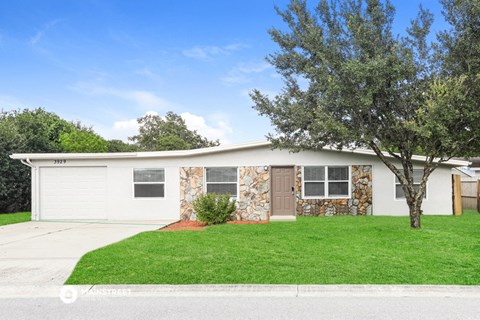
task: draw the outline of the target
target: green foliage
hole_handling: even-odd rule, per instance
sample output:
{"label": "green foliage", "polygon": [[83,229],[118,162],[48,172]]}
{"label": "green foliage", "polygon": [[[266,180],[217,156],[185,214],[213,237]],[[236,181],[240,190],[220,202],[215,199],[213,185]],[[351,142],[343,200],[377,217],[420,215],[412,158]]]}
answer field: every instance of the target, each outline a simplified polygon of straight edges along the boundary
{"label": "green foliage", "polygon": [[104,139],[92,131],[88,129],[83,128],[81,129],[76,129],[70,132],[66,132],[61,134],[59,138],[61,147],[63,152],[72,153],[96,153],[107,152],[109,148],[109,143]]}
{"label": "green foliage", "polygon": [[70,132],[74,130],[75,126],[74,124],[63,119],[54,113],[48,112],[41,108],[31,110],[27,109],[21,110],[16,110],[9,112],[1,112],[0,121],[12,121],[21,134],[24,138],[25,144],[24,152],[32,152],[30,153],[43,152],[45,153],[50,152],[54,153],[63,151],[60,142],[60,135],[66,132]]}
{"label": "green foliage", "polygon": [[175,135],[163,135],[158,138],[156,145],[156,149],[158,150],[162,150],[166,151],[171,150],[183,150],[192,149],[191,144],[184,140],[180,137]]}
{"label": "green foliage", "polygon": [[137,151],[137,147],[134,145],[127,143],[126,143],[121,140],[114,139],[108,141],[108,152],[133,152]]}
{"label": "green foliage", "polygon": [[40,108],[32,110],[18,110],[0,113],[0,155],[0,212],[13,212],[30,210],[31,195],[30,174],[30,169],[16,160],[9,159],[9,155],[13,153],[60,152],[63,151],[59,142],[59,136],[64,132],[68,132],[74,129],[74,125],[62,119],[57,115]]}
{"label": "green foliage", "polygon": [[26,109],[0,113],[0,212],[14,212],[30,210],[31,191],[30,169],[19,161],[10,159],[9,155],[13,153],[47,153],[70,152],[104,152],[108,150],[108,143],[102,138],[94,133],[91,129],[83,127],[80,123],[74,123],[66,121],[55,114],[39,108],[32,110]]}
{"label": "green foliage", "polygon": [[[446,10],[446,18],[454,28],[441,34],[441,39],[432,45],[427,40],[434,17],[421,7],[416,18],[412,20],[405,37],[392,35],[392,26],[395,10],[389,1],[368,0],[331,2],[326,0],[320,0],[315,12],[310,12],[305,0],[292,0],[286,10],[277,9],[289,30],[272,29],[268,32],[281,49],[268,56],[268,60],[284,78],[286,84],[282,93],[272,98],[254,89],[251,95],[258,113],[269,117],[277,132],[269,137],[275,147],[298,151],[304,149],[316,150],[327,145],[338,148],[369,147],[401,181],[412,218],[412,227],[420,227],[419,214],[427,180],[438,164],[455,156],[480,154],[480,67],[480,33],[478,0],[461,1],[449,0],[442,1]],[[414,189],[412,156],[419,151],[425,155],[424,170],[420,188]],[[402,168],[396,168],[399,161]]]}
{"label": "green foliage", "polygon": [[20,163],[9,158],[10,153],[26,150],[26,142],[25,138],[19,131],[12,119],[6,119],[2,117],[0,120],[0,205],[0,212],[5,213],[16,212],[30,208],[30,172],[29,168]]}
{"label": "green foliage", "polygon": [[219,224],[224,223],[233,219],[232,215],[236,208],[236,201],[230,199],[230,194],[222,194],[209,193],[200,195],[194,200],[193,205],[197,217],[200,221],[204,222],[208,225]]}
{"label": "green foliage", "polygon": [[220,145],[218,141],[211,141],[206,138],[201,136],[196,130],[189,130],[186,125],[184,120],[178,115],[172,112],[168,112],[164,118],[157,115],[147,115],[137,120],[140,126],[138,135],[130,137],[129,140],[135,143],[141,151],[147,151],[180,150],[193,149]]}

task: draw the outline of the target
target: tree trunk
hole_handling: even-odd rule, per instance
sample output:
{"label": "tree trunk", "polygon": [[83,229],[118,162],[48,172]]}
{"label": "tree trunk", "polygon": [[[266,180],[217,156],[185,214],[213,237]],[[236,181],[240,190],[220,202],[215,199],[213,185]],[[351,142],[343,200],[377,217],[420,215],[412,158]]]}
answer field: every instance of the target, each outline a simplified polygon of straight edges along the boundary
{"label": "tree trunk", "polygon": [[421,227],[421,207],[416,200],[412,203],[409,203],[410,219],[410,224],[411,228],[416,229],[420,229]]}

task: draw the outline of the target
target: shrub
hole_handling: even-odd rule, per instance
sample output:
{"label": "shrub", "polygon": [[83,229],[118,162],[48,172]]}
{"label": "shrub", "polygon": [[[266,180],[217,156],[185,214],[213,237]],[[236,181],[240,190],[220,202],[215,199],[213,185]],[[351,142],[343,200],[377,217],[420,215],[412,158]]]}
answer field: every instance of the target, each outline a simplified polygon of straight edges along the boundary
{"label": "shrub", "polygon": [[200,195],[193,203],[193,206],[197,216],[197,219],[209,225],[224,223],[228,221],[233,219],[232,213],[236,210],[236,201],[230,199],[230,194],[222,194],[208,193]]}

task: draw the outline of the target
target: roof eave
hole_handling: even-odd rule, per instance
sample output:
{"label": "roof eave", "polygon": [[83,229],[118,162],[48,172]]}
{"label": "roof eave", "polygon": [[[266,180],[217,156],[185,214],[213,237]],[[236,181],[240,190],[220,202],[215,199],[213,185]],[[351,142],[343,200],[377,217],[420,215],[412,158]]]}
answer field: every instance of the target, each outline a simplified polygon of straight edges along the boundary
{"label": "roof eave", "polygon": [[50,153],[14,154],[10,155],[10,158],[18,160],[26,159],[35,160],[68,159],[66,160],[83,159],[114,159],[137,158],[161,158],[184,157],[189,157],[201,155],[205,155],[229,151],[241,150],[265,146],[269,146],[271,143],[267,141],[260,142],[256,142],[234,145],[220,146],[196,149],[188,150],[162,151],[144,152],[116,153]]}
{"label": "roof eave", "polygon": [[[54,153],[16,154],[11,154],[10,158],[18,160],[41,160],[64,159],[69,160],[82,159],[123,159],[146,158],[164,158],[187,157],[191,157],[218,153],[230,151],[242,150],[267,146],[272,144],[268,141],[261,141],[234,145],[220,146],[197,149],[189,150],[163,151],[145,152],[115,153]],[[372,156],[376,156],[375,151],[368,149],[350,149],[338,150],[334,148],[326,146],[322,150],[342,152],[348,152]],[[460,166],[468,166],[470,162],[461,160],[452,159],[441,163],[453,167]],[[414,155],[411,160],[418,161],[425,161],[425,156]],[[389,158],[393,158],[393,156],[384,151],[384,155]],[[440,159],[435,159],[434,162],[440,161]]]}

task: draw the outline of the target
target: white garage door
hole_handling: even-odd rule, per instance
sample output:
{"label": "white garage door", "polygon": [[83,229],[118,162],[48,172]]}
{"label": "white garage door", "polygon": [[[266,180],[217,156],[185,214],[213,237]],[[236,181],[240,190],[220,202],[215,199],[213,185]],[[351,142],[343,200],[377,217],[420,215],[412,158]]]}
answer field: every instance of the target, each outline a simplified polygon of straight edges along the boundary
{"label": "white garage door", "polygon": [[40,169],[40,219],[106,219],[106,202],[107,198],[106,189],[106,167],[49,167]]}

